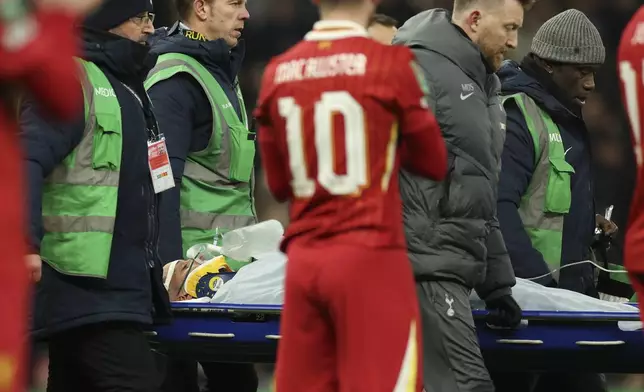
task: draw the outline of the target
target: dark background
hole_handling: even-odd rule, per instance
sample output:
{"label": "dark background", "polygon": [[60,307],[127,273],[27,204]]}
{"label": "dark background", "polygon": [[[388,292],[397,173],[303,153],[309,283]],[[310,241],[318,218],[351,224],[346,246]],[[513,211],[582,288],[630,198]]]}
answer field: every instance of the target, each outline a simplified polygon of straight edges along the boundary
{"label": "dark background", "polygon": [[[616,69],[616,51],[622,30],[637,8],[644,4],[644,0],[541,0],[525,16],[524,27],[521,31],[519,48],[510,56],[515,59],[521,59],[529,49],[531,38],[542,23],[557,13],[569,8],[576,8],[586,13],[596,25],[602,35],[607,51],[607,62],[597,75],[597,91],[585,107],[585,117],[592,135],[593,152],[596,175],[596,188],[597,212],[603,212],[608,205],[615,205],[613,216],[620,228],[624,229],[634,180],[634,159],[628,130],[619,93],[619,85]],[[241,83],[250,111],[256,99],[258,87],[265,65],[271,57],[284,51],[301,39],[317,19],[316,9],[309,0],[248,0],[248,6],[251,16],[244,31],[244,38],[248,47],[245,64],[241,77]],[[401,23],[419,11],[437,7],[451,8],[453,0],[384,0],[379,10],[398,19]],[[257,190],[258,211],[263,218],[276,218],[286,223],[287,219],[285,208],[274,203],[262,183]],[[157,27],[171,25],[175,20],[173,0],[155,0],[155,10],[157,14]],[[617,246],[612,249],[611,262],[621,263],[621,245],[624,230],[622,230]]]}

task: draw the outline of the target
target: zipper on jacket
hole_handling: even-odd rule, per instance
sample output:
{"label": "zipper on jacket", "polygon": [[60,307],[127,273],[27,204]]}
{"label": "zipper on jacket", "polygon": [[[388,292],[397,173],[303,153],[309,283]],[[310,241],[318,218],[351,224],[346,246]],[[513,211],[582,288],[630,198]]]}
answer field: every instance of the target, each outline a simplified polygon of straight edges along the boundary
{"label": "zipper on jacket", "polygon": [[148,207],[147,216],[148,232],[148,236],[145,242],[146,254],[146,263],[149,268],[154,268],[154,264],[155,250],[154,252],[156,233],[157,230],[156,225],[156,197],[153,186],[151,182],[149,182],[147,187],[148,189],[147,195]]}
{"label": "zipper on jacket", "polygon": [[151,255],[152,253],[151,265],[153,268],[156,264],[156,260],[160,260],[160,255],[158,250],[159,242],[159,232],[160,234],[159,226],[158,211],[159,199],[159,195],[153,192],[152,195],[154,201],[152,205],[151,225],[153,229],[151,235]]}
{"label": "zipper on jacket", "polygon": [[[157,197],[152,182],[148,182],[146,200],[148,202],[147,221],[147,237],[144,244],[146,259],[146,268],[154,269],[155,259],[155,249],[158,254],[158,242],[157,233],[158,223],[156,217],[156,209]],[[132,95],[138,102],[143,112],[144,117],[146,117],[146,107],[141,97],[129,86],[122,82],[121,83]],[[157,136],[159,135],[152,130],[148,129],[147,136]]]}

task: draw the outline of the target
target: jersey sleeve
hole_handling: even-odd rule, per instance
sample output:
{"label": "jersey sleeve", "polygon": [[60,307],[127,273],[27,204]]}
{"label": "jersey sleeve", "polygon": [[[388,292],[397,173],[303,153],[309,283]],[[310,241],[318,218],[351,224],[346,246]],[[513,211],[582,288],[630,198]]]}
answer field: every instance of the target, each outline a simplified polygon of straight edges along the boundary
{"label": "jersey sleeve", "polygon": [[394,73],[397,79],[393,85],[398,89],[396,93],[401,137],[402,164],[405,169],[420,175],[436,180],[441,180],[445,177],[447,170],[447,152],[438,122],[429,108],[427,98],[429,94],[429,87],[422,72],[408,49],[404,48],[407,52],[401,69]]}
{"label": "jersey sleeve", "polygon": [[643,163],[643,146],[642,139],[644,131],[644,57],[644,6],[642,6],[625,29],[621,39],[618,57],[618,70],[621,81],[621,86],[622,99],[626,111],[634,145],[634,150],[638,168],[641,169]]}
{"label": "jersey sleeve", "polygon": [[273,107],[273,80],[275,72],[275,67],[269,65],[266,70],[263,77],[257,106],[254,112],[254,116],[259,126],[258,133],[258,137],[262,166],[267,184],[270,191],[278,202],[286,201],[290,195],[290,188],[289,179],[287,173],[291,173],[287,166],[288,158],[280,153],[279,139],[277,136],[278,129],[272,116],[277,114]]}
{"label": "jersey sleeve", "polygon": [[82,93],[77,75],[77,66],[72,56],[78,56],[79,47],[74,29],[75,17],[65,12],[59,11],[39,11],[34,15],[35,33],[33,37],[17,48],[9,48],[0,44],[0,59],[9,59],[0,62],[0,78],[6,78],[20,81],[22,85],[26,87],[30,96],[35,98],[46,112],[60,119],[73,119],[81,109],[82,101]]}
{"label": "jersey sleeve", "polygon": [[[641,274],[644,270],[644,264],[641,255],[644,250],[644,243],[641,239],[644,234],[644,174],[643,167],[644,145],[642,140],[644,133],[644,6],[642,6],[629,23],[623,33],[618,52],[618,68],[622,98],[630,127],[633,145],[633,149],[637,165],[637,177],[630,208],[624,247],[624,266],[632,273]],[[639,292],[640,297],[644,292]]]}

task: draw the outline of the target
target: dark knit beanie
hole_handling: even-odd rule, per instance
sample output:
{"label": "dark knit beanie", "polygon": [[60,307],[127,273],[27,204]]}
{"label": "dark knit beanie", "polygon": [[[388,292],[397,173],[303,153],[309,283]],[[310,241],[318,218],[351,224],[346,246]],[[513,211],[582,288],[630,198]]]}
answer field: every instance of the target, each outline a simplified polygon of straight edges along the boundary
{"label": "dark knit beanie", "polygon": [[83,26],[99,30],[107,31],[120,25],[129,19],[145,12],[153,12],[153,4],[152,0],[106,0],[83,21]]}
{"label": "dark knit beanie", "polygon": [[553,17],[544,23],[534,36],[530,51],[542,59],[571,64],[603,64],[605,60],[605,49],[599,31],[581,10],[569,9]]}

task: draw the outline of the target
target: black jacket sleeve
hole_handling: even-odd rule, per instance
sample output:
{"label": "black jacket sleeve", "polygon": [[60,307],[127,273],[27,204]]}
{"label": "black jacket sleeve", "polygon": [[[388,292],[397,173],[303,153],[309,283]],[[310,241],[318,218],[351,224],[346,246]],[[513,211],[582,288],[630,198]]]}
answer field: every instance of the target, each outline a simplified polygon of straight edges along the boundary
{"label": "black jacket sleeve", "polygon": [[24,152],[27,180],[27,196],[29,223],[29,243],[31,252],[39,253],[41,240],[44,234],[42,224],[42,196],[44,179],[50,175],[56,166],[60,164],[73,150],[79,144],[83,137],[85,122],[83,112],[74,120],[67,122],[57,122],[47,117],[34,101],[27,100],[21,105],[20,126],[20,137]]}
{"label": "black jacket sleeve", "polygon": [[191,147],[194,124],[196,101],[199,97],[192,89],[192,84],[187,75],[176,75],[171,78],[160,82],[151,87],[148,91],[160,130],[165,136],[171,166],[175,183],[175,187],[160,194],[159,229],[160,234],[159,243],[159,253],[163,264],[179,259],[184,259],[182,244],[180,213],[180,190],[186,159]]}
{"label": "black jacket sleeve", "polygon": [[[502,159],[502,167],[499,184],[498,209],[498,218],[500,222],[501,231],[513,265],[516,276],[522,278],[534,278],[548,273],[549,269],[541,253],[533,248],[531,241],[524,227],[518,211],[522,197],[526,193],[533,173],[535,160],[534,143],[522,113],[514,101],[507,101],[505,105],[507,114],[506,137]],[[553,277],[548,276],[536,282],[547,285],[554,285]]]}

